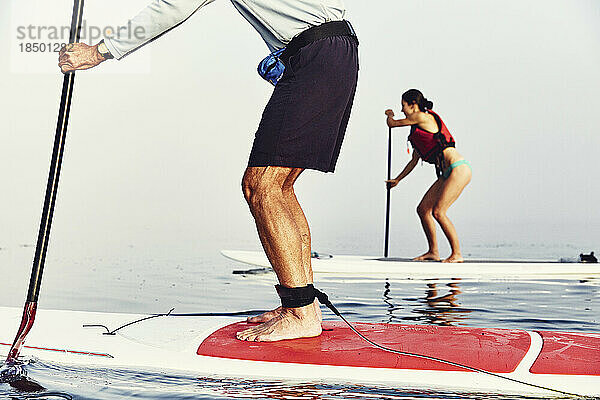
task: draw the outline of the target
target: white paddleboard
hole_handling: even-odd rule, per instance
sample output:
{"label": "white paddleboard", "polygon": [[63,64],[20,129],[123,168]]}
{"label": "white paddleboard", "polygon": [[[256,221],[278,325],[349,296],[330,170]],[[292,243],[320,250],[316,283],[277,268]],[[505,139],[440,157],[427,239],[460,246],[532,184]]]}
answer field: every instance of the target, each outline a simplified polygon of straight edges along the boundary
{"label": "white paddleboard", "polygon": [[[559,277],[596,278],[600,277],[600,263],[566,263],[555,261],[549,261],[536,260],[532,261],[520,260],[467,260],[463,263],[446,264],[441,262],[421,261],[414,261],[403,258],[387,258],[371,256],[324,255],[326,256],[311,259],[314,273],[334,274],[342,276],[393,276],[399,278],[453,278],[488,277],[502,278],[525,277]],[[271,268],[270,264],[264,252],[235,250],[221,250],[222,255],[232,260],[263,268]]]}
{"label": "white paddleboard", "polygon": [[[325,321],[323,334],[318,337],[266,343],[240,341],[235,338],[235,333],[250,326],[238,318],[185,316],[161,316],[136,323],[119,330],[113,335],[102,334],[147,316],[140,315],[69,311],[38,310],[35,323],[21,352],[23,357],[34,357],[51,362],[134,369],[190,371],[202,376],[242,377],[256,379],[277,379],[310,382],[326,381],[344,383],[383,384],[387,386],[500,393],[533,393],[551,397],[557,394],[544,388],[582,395],[600,395],[600,334],[472,328],[368,323],[356,323],[356,328],[371,340],[393,349],[438,358],[491,372],[495,376],[428,359],[396,354],[375,348],[361,339],[340,321]],[[21,316],[21,309],[0,307],[0,354],[7,355]],[[108,328],[92,327],[83,328],[87,324],[102,324]]]}

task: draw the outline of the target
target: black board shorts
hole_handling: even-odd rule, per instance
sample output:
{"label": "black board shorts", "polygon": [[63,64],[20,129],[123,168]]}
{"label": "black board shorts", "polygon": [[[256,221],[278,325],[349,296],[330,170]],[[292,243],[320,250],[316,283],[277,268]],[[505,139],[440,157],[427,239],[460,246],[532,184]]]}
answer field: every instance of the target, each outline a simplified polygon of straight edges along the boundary
{"label": "black board shorts", "polygon": [[249,159],[248,167],[276,166],[320,170],[324,172],[333,172],[339,155],[350,115],[357,84],[358,72],[358,45],[355,38],[348,36],[333,36],[318,40],[303,47],[289,59],[284,73],[264,110],[255,138]]}

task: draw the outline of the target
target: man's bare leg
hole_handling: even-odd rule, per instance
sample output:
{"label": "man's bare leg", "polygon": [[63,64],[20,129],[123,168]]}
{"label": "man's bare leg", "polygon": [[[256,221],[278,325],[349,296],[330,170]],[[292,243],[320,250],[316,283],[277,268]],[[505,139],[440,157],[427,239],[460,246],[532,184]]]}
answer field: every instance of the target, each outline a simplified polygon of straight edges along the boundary
{"label": "man's bare leg", "polygon": [[[302,242],[302,265],[309,284],[313,284],[313,273],[311,263],[311,239],[309,226],[304,213],[295,195],[293,186],[303,169],[294,167],[286,179],[283,186],[282,191],[286,204],[296,224],[300,231]],[[280,314],[283,307],[279,307],[275,309],[264,313],[260,315],[247,318],[247,322],[254,323],[261,323],[269,321]],[[322,320],[321,311],[317,298],[315,299],[314,306],[320,320]]]}
{"label": "man's bare leg", "polygon": [[[305,215],[296,197],[293,186],[304,169],[296,168],[292,172],[284,184],[283,193],[287,203],[295,221],[301,232],[302,244],[302,264],[309,284],[313,284],[312,256],[312,252],[310,228]],[[316,298],[313,304],[314,304],[315,310],[320,321],[322,321],[322,316],[319,302]]]}
{"label": "man's bare leg", "polygon": [[[256,223],[257,229],[266,254],[278,277],[280,284],[289,288],[302,287],[312,282],[312,269],[306,271],[302,260],[303,247],[302,242],[302,233],[283,195],[283,190],[286,181],[292,172],[293,168],[270,167],[251,167],[247,168],[243,181],[244,194]],[[322,332],[320,319],[315,310],[314,303],[304,307],[294,308],[281,308],[273,318],[262,324],[238,333],[237,339],[255,341],[272,341],[317,336]]]}

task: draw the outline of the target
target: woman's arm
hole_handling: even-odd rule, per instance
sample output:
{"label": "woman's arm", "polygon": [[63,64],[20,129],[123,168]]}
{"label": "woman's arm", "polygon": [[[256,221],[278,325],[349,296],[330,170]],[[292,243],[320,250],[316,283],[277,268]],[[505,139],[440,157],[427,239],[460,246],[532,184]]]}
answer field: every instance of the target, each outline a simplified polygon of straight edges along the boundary
{"label": "woman's arm", "polygon": [[397,120],[393,118],[395,114],[394,114],[393,110],[389,109],[384,112],[387,116],[387,124],[389,128],[408,126],[417,124],[421,122],[419,113],[413,114],[406,118]]}
{"label": "woman's arm", "polygon": [[386,180],[386,183],[390,186],[388,187],[392,188],[399,184],[398,183],[408,175],[410,174],[417,164],[420,158],[416,151],[413,151],[413,155],[412,158],[407,164],[400,174],[395,178],[390,180]]}

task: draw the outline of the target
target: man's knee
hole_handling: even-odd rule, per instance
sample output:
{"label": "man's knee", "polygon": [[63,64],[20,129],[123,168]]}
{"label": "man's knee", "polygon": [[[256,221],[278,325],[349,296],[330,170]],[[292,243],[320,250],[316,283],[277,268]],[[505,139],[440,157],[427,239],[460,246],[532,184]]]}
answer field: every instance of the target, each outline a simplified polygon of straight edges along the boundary
{"label": "man's knee", "polygon": [[254,185],[252,183],[252,178],[248,176],[248,173],[246,172],[243,177],[242,180],[242,190],[244,197],[249,204],[254,189]]}
{"label": "man's knee", "polygon": [[261,181],[259,177],[253,176],[250,174],[246,173],[242,180],[242,190],[245,198],[247,202],[250,206],[256,202],[257,196],[262,189],[264,184],[261,185]]}
{"label": "man's knee", "polygon": [[247,170],[242,180],[242,188],[245,199],[251,208],[262,207],[271,199],[281,193],[281,183],[276,177],[269,174],[263,174],[258,172],[260,171]]}

